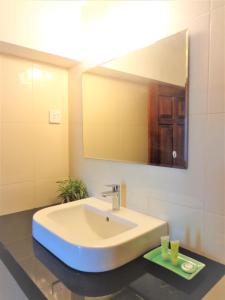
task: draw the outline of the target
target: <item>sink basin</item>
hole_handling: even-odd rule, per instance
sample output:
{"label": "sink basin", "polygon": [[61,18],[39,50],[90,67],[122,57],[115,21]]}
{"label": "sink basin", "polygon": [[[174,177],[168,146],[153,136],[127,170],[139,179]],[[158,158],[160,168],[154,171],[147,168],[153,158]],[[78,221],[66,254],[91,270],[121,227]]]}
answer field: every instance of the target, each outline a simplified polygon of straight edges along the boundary
{"label": "sink basin", "polygon": [[84,199],[43,209],[35,213],[33,217],[32,232],[34,238],[41,244],[67,265],[78,270],[88,272],[103,272],[117,268],[125,264],[143,254],[160,243],[160,236],[167,234],[167,222],[121,207],[120,211],[113,211],[110,203],[93,198]]}

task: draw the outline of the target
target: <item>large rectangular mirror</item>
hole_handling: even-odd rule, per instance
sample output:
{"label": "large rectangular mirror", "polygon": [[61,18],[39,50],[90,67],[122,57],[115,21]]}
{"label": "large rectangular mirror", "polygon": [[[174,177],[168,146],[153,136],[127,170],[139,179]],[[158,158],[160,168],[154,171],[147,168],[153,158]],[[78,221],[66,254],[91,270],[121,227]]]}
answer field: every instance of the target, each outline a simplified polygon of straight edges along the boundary
{"label": "large rectangular mirror", "polygon": [[82,83],[83,111],[83,135],[84,157],[99,159],[120,161],[180,168],[187,168],[187,146],[188,118],[188,31],[183,31],[155,43],[146,48],[140,49],[92,69],[83,74]]}

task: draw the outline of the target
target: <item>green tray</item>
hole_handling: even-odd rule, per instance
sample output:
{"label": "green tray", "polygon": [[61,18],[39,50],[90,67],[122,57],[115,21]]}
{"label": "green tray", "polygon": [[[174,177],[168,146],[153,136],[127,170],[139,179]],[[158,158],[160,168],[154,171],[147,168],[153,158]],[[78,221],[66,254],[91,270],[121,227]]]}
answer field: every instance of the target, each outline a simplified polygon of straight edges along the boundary
{"label": "green tray", "polygon": [[[179,253],[178,258],[178,262],[176,266],[172,265],[172,264],[169,258],[167,259],[169,260],[163,260],[161,256],[161,246],[157,248],[156,248],[149,252],[144,255],[144,258],[161,266],[171,271],[184,278],[188,280],[190,280],[196,276],[205,266],[205,264],[198,261],[189,257]],[[194,273],[187,273],[181,269],[181,264],[184,262],[191,262],[197,265],[196,270]],[[169,256],[170,254],[170,249],[169,251]]]}

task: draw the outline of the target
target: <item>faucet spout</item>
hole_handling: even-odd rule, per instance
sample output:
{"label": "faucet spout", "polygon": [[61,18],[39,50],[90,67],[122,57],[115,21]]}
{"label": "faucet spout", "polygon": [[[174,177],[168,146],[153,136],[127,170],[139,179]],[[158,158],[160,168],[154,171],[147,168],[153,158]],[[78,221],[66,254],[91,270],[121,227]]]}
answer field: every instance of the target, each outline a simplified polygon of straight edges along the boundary
{"label": "faucet spout", "polygon": [[113,196],[117,193],[116,192],[110,191],[104,191],[106,192],[102,192],[102,196],[105,197],[109,196]]}

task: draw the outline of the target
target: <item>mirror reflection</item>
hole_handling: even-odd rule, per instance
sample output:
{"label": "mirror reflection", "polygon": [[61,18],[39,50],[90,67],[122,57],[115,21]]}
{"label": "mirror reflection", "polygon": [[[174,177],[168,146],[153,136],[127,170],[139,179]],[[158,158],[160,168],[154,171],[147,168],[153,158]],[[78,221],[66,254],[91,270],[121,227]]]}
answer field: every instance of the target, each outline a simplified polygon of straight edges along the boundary
{"label": "mirror reflection", "polygon": [[100,159],[121,161],[170,167],[187,168],[187,116],[188,48],[188,36],[187,31],[183,31],[153,44],[148,47],[135,51],[90,70],[83,74],[82,82],[83,104],[83,135],[84,157]]}

